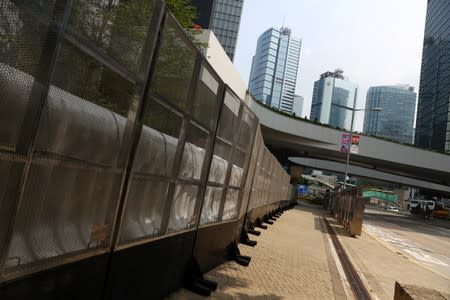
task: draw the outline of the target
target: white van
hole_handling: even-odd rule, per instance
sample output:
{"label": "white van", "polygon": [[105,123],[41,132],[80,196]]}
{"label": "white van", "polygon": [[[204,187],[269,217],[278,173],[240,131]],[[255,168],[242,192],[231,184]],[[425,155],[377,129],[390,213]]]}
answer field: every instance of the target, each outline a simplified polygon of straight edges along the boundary
{"label": "white van", "polygon": [[408,202],[408,210],[411,212],[416,208],[422,203],[426,204],[430,210],[434,210],[435,208],[435,201],[431,200],[421,199],[415,199]]}

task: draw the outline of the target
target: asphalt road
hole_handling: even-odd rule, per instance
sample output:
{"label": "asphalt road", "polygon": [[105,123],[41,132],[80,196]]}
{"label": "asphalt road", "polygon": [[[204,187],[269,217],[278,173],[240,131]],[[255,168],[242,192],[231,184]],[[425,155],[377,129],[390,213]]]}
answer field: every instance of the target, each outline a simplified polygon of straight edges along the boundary
{"label": "asphalt road", "polygon": [[407,258],[432,271],[450,279],[450,220],[426,219],[412,215],[407,212],[391,212],[370,208],[366,208],[364,217],[363,228],[368,232],[399,252]]}

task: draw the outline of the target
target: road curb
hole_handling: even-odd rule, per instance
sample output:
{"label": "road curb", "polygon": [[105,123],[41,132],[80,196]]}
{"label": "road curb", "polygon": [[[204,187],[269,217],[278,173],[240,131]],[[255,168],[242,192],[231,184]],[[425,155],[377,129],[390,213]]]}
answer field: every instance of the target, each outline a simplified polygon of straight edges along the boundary
{"label": "road curb", "polygon": [[[364,275],[364,274],[357,263],[356,263],[354,259],[350,254],[349,259],[359,275],[363,283],[366,287],[370,294],[374,300],[381,300],[381,298],[376,294],[374,290],[375,290]],[[341,243],[346,251],[349,252],[349,249],[346,249],[347,248],[343,245],[345,244],[341,242]],[[340,239],[340,237],[337,238]]]}

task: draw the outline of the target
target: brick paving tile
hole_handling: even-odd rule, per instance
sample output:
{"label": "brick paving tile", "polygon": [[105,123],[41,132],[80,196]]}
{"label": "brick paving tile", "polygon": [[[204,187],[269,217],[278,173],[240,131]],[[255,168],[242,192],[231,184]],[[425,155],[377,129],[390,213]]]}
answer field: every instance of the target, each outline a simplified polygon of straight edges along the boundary
{"label": "brick paving tile", "polygon": [[[251,236],[251,238],[258,241],[257,246],[252,248],[244,245],[239,245],[242,254],[253,257],[248,267],[241,266],[232,261],[222,264],[205,275],[207,278],[218,282],[218,290],[212,293],[210,299],[250,299],[254,300],[273,299],[329,299],[342,298],[342,293],[335,293],[331,277],[335,272],[330,272],[329,262],[334,263],[326,249],[327,245],[322,222],[322,210],[304,206],[298,206],[293,209],[285,212],[277,221],[266,230],[261,229],[262,233],[259,237]],[[205,299],[184,289],[180,289],[168,297],[168,300],[189,299]],[[336,268],[333,264],[330,268]]]}

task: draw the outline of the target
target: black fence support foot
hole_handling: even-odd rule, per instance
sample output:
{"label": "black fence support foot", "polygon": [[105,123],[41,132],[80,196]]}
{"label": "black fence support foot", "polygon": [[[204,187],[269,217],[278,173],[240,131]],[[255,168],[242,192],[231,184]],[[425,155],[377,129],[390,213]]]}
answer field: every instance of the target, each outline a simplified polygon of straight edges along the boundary
{"label": "black fence support foot", "polygon": [[200,271],[200,267],[198,263],[194,257],[192,257],[187,266],[185,276],[185,288],[193,292],[206,297],[210,296],[211,292],[217,290],[217,283],[213,281],[206,279]]}
{"label": "black fence support foot", "polygon": [[241,233],[240,242],[245,245],[251,246],[252,247],[256,246],[257,242],[258,241],[250,240],[250,239],[245,229],[242,229]]}
{"label": "black fence support foot", "polygon": [[208,287],[211,291],[215,291],[216,290],[218,285],[217,282],[207,279],[203,277],[198,279],[198,283],[202,284],[204,286]]}
{"label": "black fence support foot", "polygon": [[236,263],[238,263],[240,265],[244,266],[248,266],[251,260],[251,257],[247,256],[240,255],[235,258]]}
{"label": "black fence support foot", "polygon": [[263,229],[267,229],[268,228],[267,225],[263,224],[259,218],[256,220],[256,227]]}
{"label": "black fence support foot", "polygon": [[264,218],[263,222],[271,225],[273,224],[273,221],[269,220],[269,217],[268,219],[267,214]]}
{"label": "black fence support foot", "polygon": [[205,297],[209,297],[210,296],[212,291],[207,287],[197,282],[193,282],[192,285],[186,286],[187,289],[195,293]]}
{"label": "black fence support foot", "polygon": [[247,233],[250,234],[257,236],[260,236],[261,232],[253,229],[247,230]]}
{"label": "black fence support foot", "polygon": [[251,257],[247,256],[241,255],[238,246],[234,241],[229,247],[229,258],[234,260],[237,263],[243,266],[248,266],[251,260]]}

